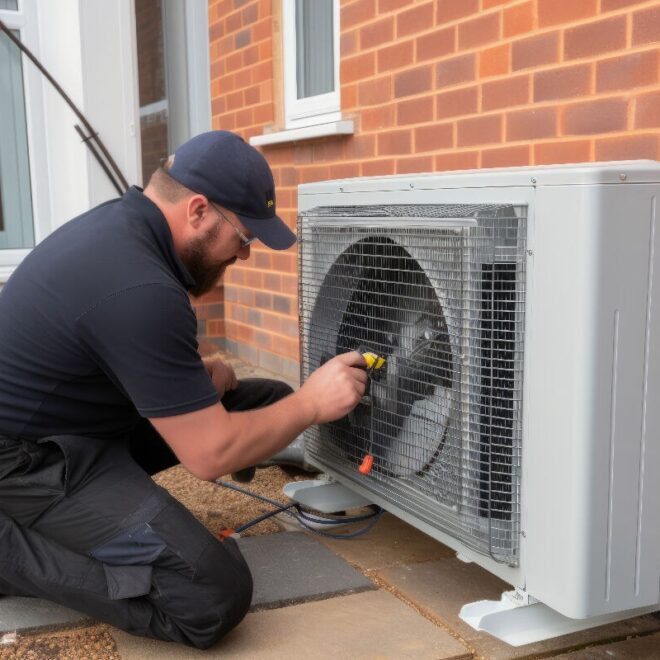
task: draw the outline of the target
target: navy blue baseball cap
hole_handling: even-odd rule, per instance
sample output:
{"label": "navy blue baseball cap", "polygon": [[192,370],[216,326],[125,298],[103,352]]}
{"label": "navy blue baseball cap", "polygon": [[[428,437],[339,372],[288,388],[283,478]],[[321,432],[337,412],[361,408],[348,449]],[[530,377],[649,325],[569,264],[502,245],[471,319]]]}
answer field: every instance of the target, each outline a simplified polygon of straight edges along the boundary
{"label": "navy blue baseball cap", "polygon": [[254,148],[233,132],[217,130],[197,135],[177,148],[167,173],[174,179],[192,191],[202,194],[212,201],[236,214],[246,228],[259,240],[272,249],[280,250],[289,248],[296,240],[296,236],[276,214],[274,182],[271,170],[265,158]]}

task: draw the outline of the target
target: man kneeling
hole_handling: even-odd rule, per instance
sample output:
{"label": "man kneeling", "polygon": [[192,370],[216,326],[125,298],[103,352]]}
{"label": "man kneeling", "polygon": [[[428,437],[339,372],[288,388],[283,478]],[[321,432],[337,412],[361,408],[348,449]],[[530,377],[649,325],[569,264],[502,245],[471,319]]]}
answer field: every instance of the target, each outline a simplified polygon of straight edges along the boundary
{"label": "man kneeling", "polygon": [[210,480],[258,463],[278,452],[310,425],[340,418],[358,404],[366,383],[363,358],[356,352],[340,355],[320,367],[296,393],[278,380],[236,380],[233,369],[219,361],[204,363],[197,350],[197,323],[189,298],[210,290],[235,259],[247,259],[254,239],[273,249],[290,248],[296,237],[276,215],[272,173],[263,157],[236,135],[218,130],[198,136],[181,146],[163,167],[154,173],[144,192],[135,186],[119,199],[100,205],[58,229],[32,251],[0,292],[0,593],[39,596],[66,605],[129,632],[206,648],[243,620],[251,602],[251,574],[233,539],[216,540],[182,505],[154,483],[149,475],[179,462],[200,479]]}

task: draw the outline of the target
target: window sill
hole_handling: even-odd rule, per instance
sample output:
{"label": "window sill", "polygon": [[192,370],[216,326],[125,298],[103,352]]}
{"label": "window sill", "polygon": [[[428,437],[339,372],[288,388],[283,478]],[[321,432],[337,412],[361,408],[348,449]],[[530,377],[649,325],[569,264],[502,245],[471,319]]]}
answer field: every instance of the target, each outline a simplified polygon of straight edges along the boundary
{"label": "window sill", "polygon": [[341,120],[332,122],[270,133],[266,133],[250,138],[249,143],[254,146],[263,146],[293,142],[338,135],[350,135],[354,134],[354,124],[353,120]]}

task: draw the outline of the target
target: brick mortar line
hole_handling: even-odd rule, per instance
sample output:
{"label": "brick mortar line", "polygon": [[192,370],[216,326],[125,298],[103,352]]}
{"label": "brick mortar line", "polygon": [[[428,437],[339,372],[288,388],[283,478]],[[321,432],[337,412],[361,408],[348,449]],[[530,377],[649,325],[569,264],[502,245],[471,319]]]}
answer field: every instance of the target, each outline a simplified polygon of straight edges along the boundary
{"label": "brick mortar line", "polygon": [[[558,144],[567,144],[573,142],[601,142],[605,140],[632,137],[659,137],[660,133],[657,128],[638,128],[640,129],[618,131],[594,134],[567,134],[510,141],[494,142],[411,153],[375,155],[371,157],[357,160],[346,160],[328,161],[330,165],[338,163],[349,165],[356,165],[389,161],[395,162],[402,159],[422,158],[487,151],[501,148],[527,146],[534,147],[540,145],[546,146]],[[264,289],[265,292],[283,296],[295,297],[295,294],[287,294]],[[284,274],[296,274],[264,269],[264,272]],[[298,207],[282,207],[282,210],[295,212]],[[244,285],[231,283],[231,287],[242,288],[252,288]],[[295,190],[296,186],[289,186],[284,188]],[[240,304],[235,301],[228,301],[234,304]]]}
{"label": "brick mortar line", "polygon": [[[476,80],[451,86],[433,88],[421,93],[400,97],[394,97],[386,103],[352,106],[342,112],[358,113],[366,111],[379,109],[385,105],[395,105],[409,101],[421,100],[431,97],[436,97],[443,94],[464,91],[476,87],[483,93],[483,86],[492,83],[509,81],[514,78],[534,75],[529,73],[530,72]],[[596,91],[591,92],[577,100],[575,96],[570,96],[554,99],[546,99],[539,101],[527,101],[523,104],[512,106],[504,106],[498,109],[486,111],[480,114],[494,114],[501,111],[549,105],[554,104],[568,105],[624,95],[628,96],[632,93],[658,90],[658,80],[644,85],[616,90]],[[374,129],[372,130],[360,130],[359,135],[376,133],[384,129]],[[551,73],[554,69],[550,68],[535,72],[542,73]],[[233,110],[217,115],[221,117],[235,113]],[[459,115],[466,117],[481,113],[475,112],[468,115]],[[533,85],[529,84],[532,92]],[[594,79],[596,74],[594,66]],[[390,128],[398,128],[397,125]]]}
{"label": "brick mortar line", "polygon": [[[587,95],[581,97],[569,96],[553,99],[545,99],[541,101],[527,101],[518,105],[504,106],[490,110],[484,110],[448,117],[437,117],[433,119],[412,124],[394,124],[384,127],[365,130],[361,129],[356,135],[364,136],[371,135],[380,135],[385,132],[403,131],[422,126],[434,126],[438,123],[445,125],[464,119],[502,114],[524,110],[531,110],[555,107],[559,108],[572,107],[576,105],[598,101],[623,99],[629,101],[633,100],[631,94],[636,96],[651,92],[658,91],[658,82],[653,82],[645,85],[601,92],[591,92]],[[423,93],[392,99],[388,105],[392,105],[429,98],[430,93]],[[384,104],[378,105],[359,106],[355,108],[350,108],[350,112],[361,112],[379,109]],[[448,93],[461,91],[481,85],[483,91],[483,83],[474,83],[470,85],[448,89]],[[445,92],[436,89],[431,91],[431,95],[436,96]],[[495,82],[507,81],[507,78],[502,78]],[[326,163],[308,163],[312,165],[321,165]]]}
{"label": "brick mortar line", "polygon": [[[630,130],[626,129],[600,133],[587,133],[563,134],[512,141],[493,142],[410,153],[386,154],[358,158],[354,160],[334,159],[315,164],[304,164],[296,165],[297,169],[332,167],[336,165],[344,165],[348,166],[387,161],[396,161],[401,159],[420,158],[475,152],[482,150],[529,145],[531,140],[531,146],[557,144],[579,141],[600,141],[628,137],[650,137],[657,136],[659,132],[657,127],[639,127]],[[406,126],[406,128],[392,127],[393,131],[421,128],[437,125],[435,121],[424,124]],[[458,121],[469,118],[474,119],[482,115],[467,115],[443,123],[454,127]],[[289,271],[275,270],[263,267],[262,271],[285,276],[295,274]],[[282,190],[295,190],[298,184],[291,184],[278,187]],[[281,210],[293,212],[297,210],[296,206],[282,206]],[[293,296],[294,294],[276,292],[266,289],[264,290],[278,295]],[[245,285],[229,282],[232,287],[250,288]],[[383,130],[368,133],[368,135],[378,135],[387,131]],[[511,112],[522,111],[533,107],[510,109]],[[558,107],[568,107],[564,104]]]}
{"label": "brick mortar line", "polygon": [[[273,310],[259,309],[255,310],[261,313],[276,317],[280,319],[290,320],[296,316],[292,315],[289,315],[279,312]],[[247,307],[250,309],[254,309],[252,306],[240,305],[239,306]],[[234,319],[228,319],[234,322],[243,323]],[[273,331],[269,330],[264,332],[269,332],[273,334],[278,334]],[[281,335],[284,337],[289,337],[286,335]]]}
{"label": "brick mortar line", "polygon": [[[381,103],[377,104],[352,106],[345,112],[357,113],[380,108],[384,105],[395,105],[409,101],[420,100],[439,95],[467,90],[475,87],[483,89],[484,85],[497,82],[507,82],[513,78],[527,76],[532,77],[533,73],[549,73],[558,69],[556,67],[542,70],[529,71],[484,79],[478,79],[465,83],[444,87],[433,88],[424,92],[401,97],[394,97],[387,104]],[[658,89],[658,80],[644,85],[616,90],[596,91],[590,92],[577,100],[575,96],[570,96],[554,99],[546,99],[539,101],[528,101],[523,104],[512,106],[504,106],[498,109],[472,113],[458,116],[462,118],[479,114],[495,114],[506,110],[523,109],[527,107],[545,107],[553,104],[568,105],[623,96],[628,96],[634,92],[644,93]],[[384,129],[375,129],[371,130],[360,130],[360,135],[366,135],[380,132]],[[222,114],[226,115],[234,113],[230,111]],[[388,128],[401,128],[396,125]],[[594,78],[596,74],[594,66],[593,74]]]}
{"label": "brick mortar line", "polygon": [[[243,347],[253,349],[259,352],[263,352],[268,353],[294,363],[299,364],[298,360],[294,357],[280,353],[272,348],[265,347],[254,343],[249,343],[237,336],[231,335],[224,335],[223,337],[238,344]],[[267,331],[261,331],[272,336],[277,334]],[[283,338],[291,341],[293,338],[280,335]],[[253,366],[259,366],[251,363],[247,363]],[[244,360],[238,355],[238,359]],[[230,323],[237,323],[234,321],[230,321]]]}
{"label": "brick mortar line", "polygon": [[[225,323],[228,323],[243,326],[265,334],[271,337],[276,337],[285,340],[295,342],[296,337],[281,334],[271,330],[264,330],[251,325],[239,322],[233,319],[224,319]],[[228,338],[251,347],[269,352],[284,358],[290,359],[295,361],[293,357],[277,352],[273,347],[269,348],[253,343],[248,343],[243,341],[232,333],[232,336],[227,335]],[[221,337],[226,335],[217,335]],[[293,316],[288,318],[294,319]]]}
{"label": "brick mortar line", "polygon": [[[539,145],[558,144],[579,141],[587,141],[640,136],[660,136],[660,130],[656,127],[630,129],[625,129],[605,133],[563,134],[534,138],[529,139],[476,144],[467,146],[443,148],[420,152],[388,155],[376,155],[355,159],[340,159],[326,162],[326,166],[331,166],[335,164],[358,165],[364,163],[369,163],[415,157],[428,157],[458,153],[465,153],[502,147],[528,145],[532,146]],[[288,186],[281,186],[280,189],[295,190],[299,184],[292,184]],[[282,210],[288,210],[295,211],[298,207],[282,207]],[[232,286],[250,288],[245,285],[228,283]],[[286,273],[279,271],[272,271],[284,275],[291,275],[296,273]],[[418,125],[416,128],[429,126],[434,124]]]}
{"label": "brick mortar line", "polygon": [[[226,60],[234,54],[250,47],[256,47],[262,44],[273,40],[273,36],[267,36],[255,41],[252,41],[244,46],[237,48],[234,47],[230,52],[223,51],[223,53],[217,56],[212,60],[208,61],[210,65],[223,60]],[[223,35],[222,39],[235,35],[245,30],[251,29],[257,24],[253,23],[234,32]],[[209,42],[210,48],[221,39],[216,39]],[[260,61],[247,66],[255,66],[264,62]],[[229,75],[234,72],[230,72],[225,75]]]}
{"label": "brick mortar line", "polygon": [[[250,5],[248,4],[223,14],[221,14],[211,21],[209,21],[209,27],[233,17],[236,15],[240,14]],[[225,37],[237,31],[244,29],[250,26],[243,26],[236,30],[222,35]],[[257,18],[257,22],[267,17],[260,18],[262,19]],[[209,10],[211,7],[209,5]]]}
{"label": "brick mortar line", "polygon": [[[548,26],[537,26],[535,33],[584,25],[622,15],[628,15],[655,6],[655,0],[647,0],[633,9],[626,7],[618,9],[602,11],[599,3],[597,12],[590,16]],[[505,10],[523,5],[528,0],[521,0],[521,2],[509,5],[498,5],[485,9],[480,6],[479,11],[439,24],[437,15],[435,27],[457,27],[483,17],[499,13],[503,14]],[[395,9],[380,15],[377,10],[375,15],[363,21],[351,24],[346,30],[347,33],[367,27],[377,20],[391,16],[396,17],[403,14],[408,10]],[[420,34],[432,33],[433,29]],[[538,6],[535,2],[537,11],[538,13]],[[345,9],[345,6],[340,8]]]}
{"label": "brick mortar line", "polygon": [[[529,32],[535,36],[554,30],[562,30],[593,23],[622,15],[631,16],[639,12],[656,6],[656,0],[648,0],[640,3],[633,9],[625,7],[619,9],[603,11],[600,4],[597,12],[591,16],[564,23],[557,23],[553,25],[539,26]],[[524,5],[528,0],[522,0],[518,3],[504,6],[497,5],[487,9],[481,9],[477,12],[443,23],[435,22],[434,26],[426,31],[414,34],[424,36],[432,33],[438,28],[446,28],[455,27],[486,16],[499,13],[503,15],[506,10]],[[378,13],[366,20],[353,24],[349,27],[342,30],[340,36],[372,25],[375,21],[392,16],[396,17],[405,13],[410,10],[395,9],[384,13]],[[249,24],[223,34],[213,42],[229,37],[238,33],[272,17],[264,16]],[[209,22],[209,30],[216,25],[243,11],[244,7],[221,15]],[[393,43],[404,42],[409,35],[394,38]],[[267,37],[255,43],[259,43],[273,37]],[[340,10],[345,10],[347,6],[343,6]]]}
{"label": "brick mortar line", "polygon": [[[627,45],[623,48],[577,58],[563,59],[563,51],[561,52],[562,58],[556,62],[548,63],[521,69],[513,69],[506,73],[476,79],[472,82],[485,80],[492,81],[507,79],[512,76],[521,75],[570,67],[574,65],[595,63],[618,59],[622,56],[634,55],[646,51],[657,50],[660,46],[657,41],[633,45]],[[416,61],[411,64],[377,71],[373,76],[347,81],[342,86],[358,85],[362,82],[371,82],[426,66],[434,66],[464,55],[480,54],[490,48],[515,43],[515,40],[506,39],[493,42],[491,46],[465,50],[456,50],[441,57]],[[263,64],[265,62],[257,62],[231,71],[219,76],[219,80],[231,76],[244,77],[240,73]],[[235,88],[223,95],[225,96],[256,86],[261,83],[248,83],[243,86]],[[448,89],[467,86],[467,82],[445,87]],[[371,52],[377,53],[382,51],[376,46]],[[362,54],[346,58],[347,62],[353,57],[358,57]],[[215,61],[228,58],[228,55]],[[537,36],[536,31],[532,36]]]}
{"label": "brick mortar line", "polygon": [[[233,283],[226,283],[225,286],[240,289],[248,289],[252,291],[259,292],[270,293],[268,294],[278,295],[290,298],[296,298],[296,294],[273,291],[272,289],[258,288],[250,285]],[[276,272],[264,268],[258,269],[250,269],[258,272],[267,273]],[[225,302],[229,302],[233,304],[243,304],[238,301],[233,300],[229,301],[225,300]]]}
{"label": "brick mortar line", "polygon": [[[558,33],[560,44],[560,62],[572,62],[578,58],[563,60],[563,54],[564,36],[567,30],[596,23],[601,19],[587,19],[578,23],[560,24],[550,27],[533,29],[527,32],[509,36],[501,36],[491,41],[485,42],[477,46],[462,48],[458,46],[452,51],[439,58],[431,58],[423,60],[415,60],[413,64],[422,66],[427,62],[441,62],[462,55],[479,54],[494,47],[505,45],[514,45],[533,38],[545,36],[554,33]],[[393,39],[349,55],[344,59],[348,60],[372,53],[376,55],[385,48],[403,44],[411,40],[415,46],[415,56],[416,54],[416,39],[431,35],[439,29],[444,29],[448,24],[437,24],[433,29],[417,33],[411,38],[407,36],[400,39]],[[630,33],[630,39],[626,39],[626,49],[632,44],[632,14],[621,12],[617,15],[631,19],[626,21],[626,37]],[[613,14],[604,20],[617,16]],[[656,6],[652,3],[648,8]]]}
{"label": "brick mortar line", "polygon": [[[242,341],[237,337],[232,336],[228,338],[256,349],[266,351],[280,357],[295,361],[295,359],[289,355],[285,355],[281,353],[276,352],[273,347],[268,347],[254,343],[249,343]],[[295,341],[296,337],[281,334],[271,330],[267,330],[257,329],[261,332],[273,338],[279,338],[283,340]],[[232,318],[231,323],[237,323]],[[246,327],[254,328],[254,326],[248,326]],[[224,337],[226,335],[216,335]],[[293,319],[295,317],[289,317]]]}

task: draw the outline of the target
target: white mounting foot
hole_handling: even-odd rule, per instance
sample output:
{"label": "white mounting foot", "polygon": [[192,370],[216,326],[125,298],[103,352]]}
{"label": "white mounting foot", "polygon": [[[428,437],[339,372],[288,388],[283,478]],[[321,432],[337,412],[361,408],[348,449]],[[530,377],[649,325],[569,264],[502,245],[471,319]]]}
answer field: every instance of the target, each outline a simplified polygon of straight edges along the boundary
{"label": "white mounting foot", "polygon": [[525,591],[504,592],[500,601],[480,601],[467,604],[462,607],[459,615],[461,619],[477,630],[484,631],[513,646],[519,646],[614,622],[657,610],[657,606],[599,616],[587,619],[572,619],[564,616],[554,610],[530,597],[525,597]]}
{"label": "white mounting foot", "polygon": [[305,481],[291,482],[283,487],[283,494],[307,507],[323,513],[333,513],[370,505],[369,501],[337,482],[326,479],[317,479]]}

